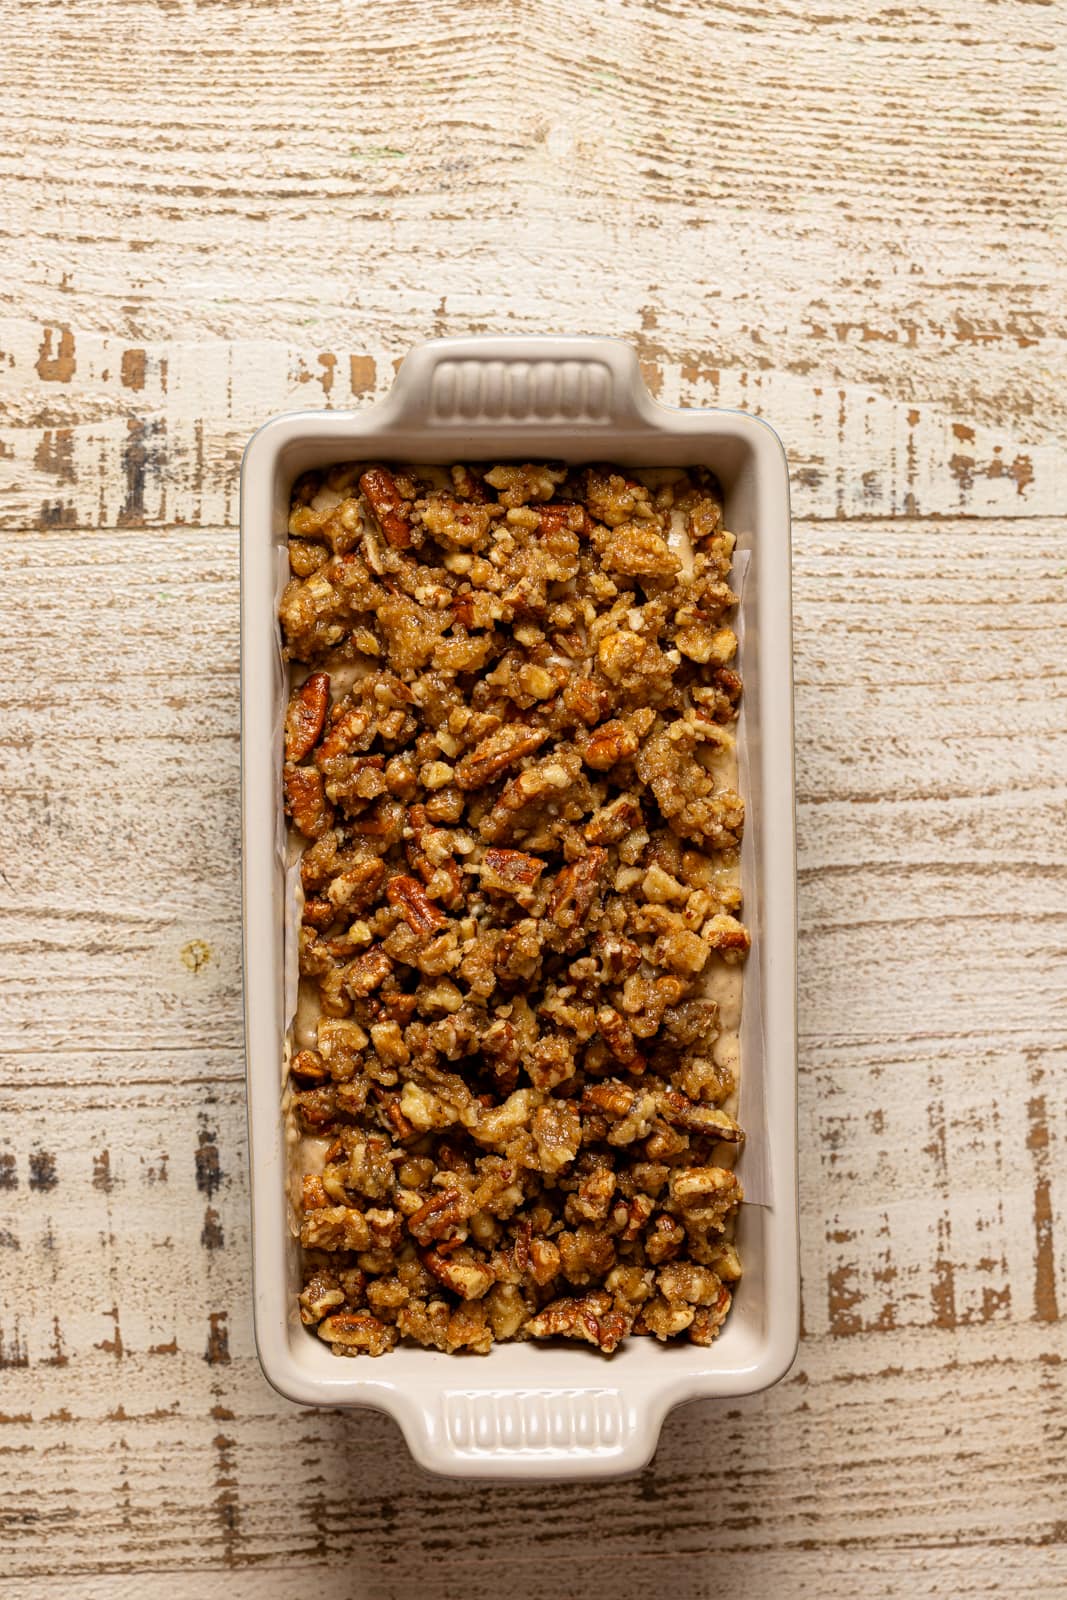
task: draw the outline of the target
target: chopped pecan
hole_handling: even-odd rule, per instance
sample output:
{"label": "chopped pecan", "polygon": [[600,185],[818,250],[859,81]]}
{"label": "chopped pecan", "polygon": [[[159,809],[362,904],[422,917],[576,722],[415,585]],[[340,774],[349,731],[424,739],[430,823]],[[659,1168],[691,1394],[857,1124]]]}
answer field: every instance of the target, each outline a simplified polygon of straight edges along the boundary
{"label": "chopped pecan", "polygon": [[556,877],[546,911],[547,916],[565,931],[571,929],[584,920],[596,895],[600,877],[607,862],[607,850],[593,846],[575,861],[564,867]]}
{"label": "chopped pecan", "polygon": [[555,501],[537,508],[541,534],[554,534],[565,530],[587,536],[592,530],[592,525],[587,512],[582,504],[571,502]]}
{"label": "chopped pecan", "polygon": [[591,727],[599,722],[612,703],[611,692],[594,679],[579,677],[570,679],[564,687],[562,696],[564,707],[573,718]]}
{"label": "chopped pecan", "polygon": [[370,857],[359,861],[355,866],[337,875],[328,886],[327,897],[332,909],[353,912],[362,911],[373,903],[385,878],[386,865],[379,857]]}
{"label": "chopped pecan", "polygon": [[602,1291],[593,1291],[584,1296],[555,1300],[525,1323],[523,1331],[531,1338],[565,1337],[577,1339],[594,1344],[605,1353],[611,1353],[629,1330],[631,1322],[625,1315],[614,1311],[612,1296]]}
{"label": "chopped pecan", "polygon": [[317,839],[323,836],[332,825],[334,811],[326,798],[322,775],[313,768],[288,765],[284,768],[283,781],[286,809],[296,827],[308,838]]}
{"label": "chopped pecan", "polygon": [[330,1076],[328,1068],[318,1052],[310,1049],[300,1050],[293,1058],[290,1067],[290,1073],[304,1083],[313,1084],[325,1082]]}
{"label": "chopped pecan", "polygon": [[393,962],[380,946],[374,946],[349,964],[344,973],[344,986],[354,997],[363,998],[370,994],[382,984],[393,972]]}
{"label": "chopped pecan", "polygon": [[316,764],[321,768],[339,756],[365,750],[373,739],[375,731],[375,718],[373,710],[365,705],[360,704],[335,708],[331,724],[315,755]]}
{"label": "chopped pecan", "polygon": [[455,781],[462,790],[472,790],[480,788],[492,781],[521,759],[535,753],[549,736],[547,729],[531,730],[520,724],[503,727],[477,745],[471,753],[460,760],[455,769]]}
{"label": "chopped pecan", "polygon": [[330,676],[323,672],[315,672],[291,695],[285,723],[285,758],[287,762],[298,763],[311,751],[321,734],[329,706]]}
{"label": "chopped pecan", "polygon": [[397,1338],[397,1328],[383,1322],[367,1311],[336,1313],[320,1322],[317,1330],[319,1337],[337,1347],[347,1348],[373,1355],[383,1354],[395,1345]]}
{"label": "chopped pecan", "polygon": [[413,876],[397,875],[390,879],[386,887],[386,896],[390,904],[398,908],[412,931],[419,936],[426,936],[438,932],[447,925],[448,920],[428,898],[422,885]]}
{"label": "chopped pecan", "polygon": [[385,467],[373,467],[364,472],[359,479],[360,486],[389,544],[398,549],[407,549],[411,543],[411,529],[409,508],[400,494],[393,474]]}
{"label": "chopped pecan", "polygon": [[526,905],[532,903],[537,882],[546,867],[543,859],[518,850],[490,847],[485,851],[480,864],[480,882],[483,890],[494,891],[509,895]]}
{"label": "chopped pecan", "polygon": [[435,1191],[407,1221],[407,1229],[420,1244],[427,1245],[432,1241],[445,1239],[461,1234],[469,1214],[467,1199],[459,1189],[453,1188]]}
{"label": "chopped pecan", "polygon": [[649,523],[635,523],[618,524],[612,537],[605,545],[603,561],[606,570],[630,576],[649,576],[657,578],[667,578],[678,572],[682,561],[670,548],[665,540]]}
{"label": "chopped pecan", "polygon": [[489,1265],[472,1257],[452,1254],[446,1257],[436,1250],[428,1249],[421,1252],[420,1258],[428,1271],[442,1284],[465,1300],[475,1300],[481,1298],[495,1282],[495,1274]]}
{"label": "chopped pecan", "polygon": [[586,765],[598,771],[606,771],[634,754],[639,749],[640,741],[634,730],[621,721],[615,720],[603,723],[587,736],[577,741],[577,747]]}
{"label": "chopped pecan", "polygon": [[582,1094],[581,1107],[582,1112],[596,1112],[615,1118],[626,1117],[633,1107],[636,1097],[636,1090],[617,1081],[604,1081],[597,1083],[587,1084]]}
{"label": "chopped pecan", "polygon": [[320,1176],[305,1174],[302,1180],[302,1189],[301,1202],[304,1212],[325,1207],[329,1205],[330,1201]]}

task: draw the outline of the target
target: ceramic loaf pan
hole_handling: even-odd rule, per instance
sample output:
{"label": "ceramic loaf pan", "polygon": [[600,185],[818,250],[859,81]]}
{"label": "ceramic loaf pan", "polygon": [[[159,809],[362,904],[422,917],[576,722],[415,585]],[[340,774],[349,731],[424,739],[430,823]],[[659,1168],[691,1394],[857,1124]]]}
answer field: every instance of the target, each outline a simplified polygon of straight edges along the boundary
{"label": "ceramic loaf pan", "polygon": [[[795,873],[788,478],[783,448],[769,427],[748,415],[728,411],[668,409],[651,400],[630,347],[604,338],[482,338],[436,340],[410,353],[385,399],[360,412],[292,412],[271,420],[255,434],[244,455],[241,496],[244,975],[253,1214],[255,1331],[263,1371],[278,1391],[294,1401],[320,1406],[371,1406],[394,1415],[417,1462],[439,1473],[493,1478],[596,1477],[633,1472],[652,1456],[665,1412],[683,1401],[756,1392],[778,1381],[793,1361],[798,1339],[799,1289],[796,1171]],[[584,1345],[499,1344],[484,1358],[401,1347],[380,1358],[339,1359],[298,1320],[299,1260],[289,1223],[281,1097],[286,1020],[284,982],[284,826],[278,734],[287,694],[276,611],[287,575],[286,529],[291,484],[303,471],[349,460],[444,463],[503,459],[613,462],[635,466],[704,464],[718,476],[726,496],[726,523],[749,556],[742,603],[747,829],[744,913],[759,957],[746,968],[741,1074],[760,1074],[766,1126],[751,1134],[740,1175],[758,1137],[773,1186],[773,1203],[742,1206],[737,1239],[746,1270],[721,1337],[709,1348],[631,1337],[610,1360]]]}

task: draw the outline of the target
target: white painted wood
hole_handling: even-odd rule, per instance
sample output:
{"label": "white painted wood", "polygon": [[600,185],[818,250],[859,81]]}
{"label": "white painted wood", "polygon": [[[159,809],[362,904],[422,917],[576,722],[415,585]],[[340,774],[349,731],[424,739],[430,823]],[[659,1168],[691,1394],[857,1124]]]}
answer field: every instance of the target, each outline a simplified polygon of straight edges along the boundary
{"label": "white painted wood", "polygon": [[[150,1584],[178,1600],[270,1600],[315,1586],[342,1600],[390,1600],[425,1593],[426,1550],[443,1596],[677,1592],[878,1600],[883,1596],[1066,1595],[1067,1017],[1064,994],[1067,759],[1063,611],[1064,268],[1052,221],[1064,184],[1062,23],[1054,8],[1018,1],[824,12],[659,0],[291,4],[4,4],[0,317],[0,729],[6,777],[0,823],[0,1559],[11,1600],[125,1600]],[[251,1348],[239,985],[236,472],[250,429],[281,407],[361,404],[388,386],[395,361],[421,337],[481,330],[615,333],[636,343],[651,387],[667,402],[748,405],[777,425],[790,451],[795,512],[805,1338],[794,1376],[766,1397],[679,1411],[639,1480],[587,1490],[466,1487],[423,1477],[382,1418],[298,1412],[265,1387]]]}

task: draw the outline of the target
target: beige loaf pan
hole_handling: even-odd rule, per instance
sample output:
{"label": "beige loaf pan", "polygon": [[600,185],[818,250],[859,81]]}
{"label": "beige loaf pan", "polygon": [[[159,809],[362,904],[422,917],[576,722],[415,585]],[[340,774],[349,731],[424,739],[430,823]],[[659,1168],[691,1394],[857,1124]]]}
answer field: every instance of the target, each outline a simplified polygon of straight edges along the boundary
{"label": "beige loaf pan", "polygon": [[[631,348],[611,339],[479,337],[433,341],[411,352],[384,400],[362,411],[292,412],[266,422],[244,453],[241,496],[242,778],[245,1007],[253,1219],[255,1330],[263,1372],[283,1396],[312,1406],[371,1406],[395,1415],[414,1457],[426,1468],[453,1475],[504,1478],[611,1476],[636,1470],[652,1456],[665,1412],[683,1401],[756,1392],[778,1381],[794,1359],[800,1324],[796,1171],[795,875],[789,502],[786,460],[777,436],[763,422],[736,411],[666,408],[650,399]],[[630,1338],[610,1360],[585,1346],[499,1343],[483,1358],[401,1347],[378,1359],[339,1360],[298,1319],[299,1259],[289,1225],[282,1081],[286,1028],[284,848],[279,734],[288,690],[277,621],[278,598],[289,574],[286,539],[290,487],[299,473],[343,461],[439,462],[512,459],[615,462],[636,467],[705,465],[719,477],[744,573],[741,626],[744,708],[740,730],[747,817],[743,885],[754,956],[746,966],[741,1046],[743,1079],[759,1109],[738,1169],[758,1201],[743,1204],[737,1235],[746,1270],[722,1334],[711,1347]]]}

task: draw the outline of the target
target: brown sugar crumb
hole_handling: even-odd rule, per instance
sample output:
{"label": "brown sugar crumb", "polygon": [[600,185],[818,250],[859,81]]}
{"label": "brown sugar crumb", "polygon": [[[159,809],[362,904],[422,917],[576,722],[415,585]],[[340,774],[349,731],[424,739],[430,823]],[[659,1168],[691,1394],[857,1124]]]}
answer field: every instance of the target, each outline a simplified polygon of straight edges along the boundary
{"label": "brown sugar crumb", "polygon": [[732,1162],[744,1133],[728,1112],[737,1083],[715,1048],[720,1019],[706,977],[743,961],[749,946],[736,877],[745,806],[729,782],[740,694],[729,580],[733,548],[716,482],[702,469],[641,474],[606,465],[576,469],[541,463],[418,469],[367,463],[305,475],[293,488],[289,581],[279,613],[294,685],[285,726],[283,785],[305,895],[299,954],[304,1013],[318,1018],[290,1065],[291,1117],[318,1153],[297,1176],[304,1275],[297,1314],[337,1355],[382,1354],[403,1340],[443,1351],[487,1352],[495,1340],[577,1339],[609,1355],[630,1335],[709,1344],[723,1326],[742,1267],[730,1237],[743,1192]]}

